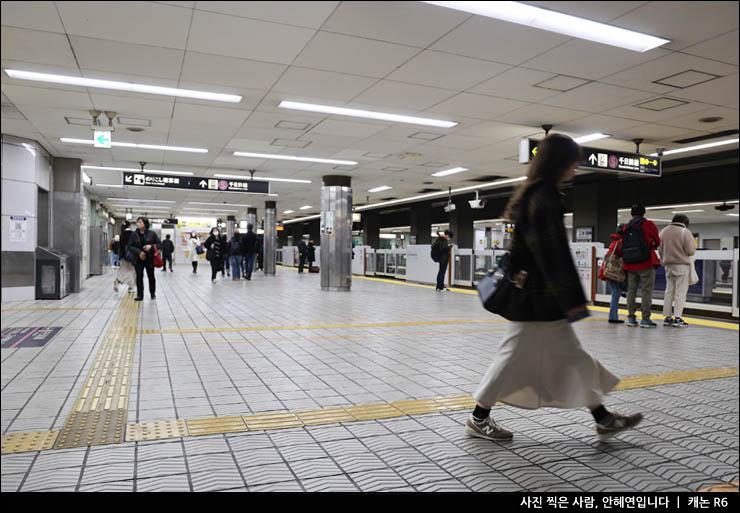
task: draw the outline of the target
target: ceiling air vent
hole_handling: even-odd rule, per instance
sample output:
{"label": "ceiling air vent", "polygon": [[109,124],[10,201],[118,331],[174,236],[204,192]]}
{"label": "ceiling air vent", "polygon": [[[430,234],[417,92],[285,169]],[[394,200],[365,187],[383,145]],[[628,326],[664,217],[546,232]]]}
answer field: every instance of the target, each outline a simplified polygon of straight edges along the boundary
{"label": "ceiling air vent", "polygon": [[652,82],[658,84],[681,89],[690,87],[711,81],[721,77],[721,76],[691,69],[683,72],[659,79]]}
{"label": "ceiling air vent", "polygon": [[634,107],[647,110],[658,112],[663,111],[685,105],[691,102],[664,97],[662,97],[649,101],[634,105]]}

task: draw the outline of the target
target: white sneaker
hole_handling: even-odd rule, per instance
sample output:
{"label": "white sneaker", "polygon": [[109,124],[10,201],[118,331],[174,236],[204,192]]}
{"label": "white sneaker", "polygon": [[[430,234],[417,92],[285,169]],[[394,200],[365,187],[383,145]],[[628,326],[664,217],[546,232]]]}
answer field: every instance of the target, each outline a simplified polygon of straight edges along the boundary
{"label": "white sneaker", "polygon": [[115,279],[113,289],[114,287],[114,292],[118,293],[119,291],[118,280],[116,280]]}
{"label": "white sneaker", "polygon": [[473,436],[491,440],[510,440],[514,437],[512,433],[504,429],[496,423],[490,415],[484,422],[480,423],[475,422],[473,415],[471,414],[466,423],[466,431]]}

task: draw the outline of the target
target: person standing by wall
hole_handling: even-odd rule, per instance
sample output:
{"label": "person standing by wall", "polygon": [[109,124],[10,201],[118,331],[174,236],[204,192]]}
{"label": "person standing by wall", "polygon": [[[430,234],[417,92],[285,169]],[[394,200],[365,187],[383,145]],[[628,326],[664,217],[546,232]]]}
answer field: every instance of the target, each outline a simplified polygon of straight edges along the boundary
{"label": "person standing by wall", "polygon": [[306,262],[307,254],[307,247],[305,239],[302,239],[298,242],[297,247],[299,255],[299,260],[298,273],[302,273]]}
{"label": "person standing by wall", "polygon": [[244,275],[247,280],[251,280],[253,270],[257,253],[257,236],[253,230],[253,226],[251,223],[247,225],[247,233],[242,236],[242,250],[244,254],[245,266]]}
{"label": "person standing by wall", "polygon": [[153,231],[149,229],[149,222],[147,218],[139,217],[136,222],[137,229],[133,233],[129,239],[129,247],[128,252],[139,256],[135,266],[136,272],[136,278],[137,292],[136,301],[142,301],[144,288],[143,276],[145,269],[148,277],[149,291],[152,299],[156,299],[156,282],[155,278],[153,257],[155,249],[161,248],[161,242],[157,234]]}
{"label": "person standing by wall", "polygon": [[689,326],[682,318],[684,307],[689,286],[691,268],[694,264],[691,257],[696,253],[696,245],[695,240],[689,229],[689,218],[684,214],[678,214],[673,217],[671,224],[663,229],[659,234],[661,242],[659,249],[660,260],[666,271],[666,287],[663,310],[664,320],[664,326],[683,327]]}
{"label": "person standing by wall", "polygon": [[115,235],[113,240],[111,243],[111,265],[117,268],[120,264],[120,255],[119,257],[120,249],[120,235]]}
{"label": "person standing by wall", "polygon": [[210,262],[212,273],[211,280],[212,278],[212,283],[215,282],[217,274],[221,269],[223,261],[223,252],[222,250],[220,233],[218,228],[214,227],[211,230],[208,238],[205,243],[206,253],[206,259]]}
{"label": "person standing by wall", "polygon": [[436,291],[445,291],[449,290],[444,284],[445,274],[449,265],[450,251],[453,244],[449,241],[453,236],[453,232],[446,230],[442,233],[438,232],[438,237],[432,245],[431,252],[433,261],[440,263],[436,283]]}
{"label": "person standing by wall", "polygon": [[313,264],[316,259],[315,252],[315,248],[314,241],[310,238],[307,247],[306,251],[307,253],[307,257],[309,272],[313,272],[312,267],[313,269]]}
{"label": "person standing by wall", "polygon": [[596,423],[597,434],[604,440],[641,422],[642,414],[623,416],[606,410],[602,399],[620,380],[583,349],[572,326],[573,322],[588,316],[584,292],[571,255],[563,218],[565,211],[559,186],[574,177],[581,154],[580,146],[567,136],[554,134],[546,137],[538,146],[538,153],[531,165],[526,180],[509,201],[503,217],[515,223],[509,272],[516,284],[507,303],[507,316],[510,320],[505,338],[474,396],[477,404],[466,424],[466,431],[474,436],[491,440],[510,440],[514,435],[496,423],[490,415],[491,408],[497,401],[523,409],[588,407]]}
{"label": "person standing by wall", "polygon": [[617,227],[617,232],[611,235],[612,242],[605,256],[603,264],[599,271],[598,278],[607,282],[611,293],[610,311],[609,313],[608,322],[614,324],[621,324],[625,322],[619,319],[618,309],[620,296],[624,293],[626,285],[626,275],[623,269],[623,262],[621,258],[617,256],[617,252],[621,250],[623,224]]}
{"label": "person standing by wall", "polygon": [[624,226],[622,244],[618,254],[624,260],[623,269],[627,272],[628,286],[627,302],[628,308],[628,327],[637,327],[636,314],[636,300],[638,285],[641,281],[641,308],[642,318],[639,328],[654,328],[658,325],[651,321],[652,296],[655,282],[656,269],[661,265],[656,251],[660,245],[660,237],[656,225],[651,221],[644,218],[646,210],[644,206],[637,204],[631,208],[632,220]]}
{"label": "person standing by wall", "polygon": [[163,271],[166,272],[167,268],[167,264],[169,261],[169,267],[171,272],[173,272],[173,255],[175,250],[174,245],[171,239],[171,235],[167,233],[165,241],[162,242]]}
{"label": "person standing by wall", "polygon": [[192,230],[188,243],[189,257],[192,264],[194,274],[197,273],[198,262],[200,258],[199,248],[201,248],[200,251],[202,253],[201,241],[196,232]]}
{"label": "person standing by wall", "polygon": [[133,292],[136,282],[136,270],[135,272],[136,257],[132,260],[127,259],[127,249],[132,230],[130,221],[127,220],[122,223],[119,245],[119,258],[120,264],[116,274],[116,278],[114,282],[114,291],[119,292],[119,284],[125,284],[128,288],[128,292]]}

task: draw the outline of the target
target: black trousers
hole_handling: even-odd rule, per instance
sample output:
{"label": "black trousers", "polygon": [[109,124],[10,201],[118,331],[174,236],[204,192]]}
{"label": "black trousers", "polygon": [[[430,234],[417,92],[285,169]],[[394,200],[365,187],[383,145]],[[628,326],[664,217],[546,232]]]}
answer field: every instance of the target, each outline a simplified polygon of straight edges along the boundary
{"label": "black trousers", "polygon": [[214,259],[210,261],[212,273],[212,281],[216,279],[218,272],[222,271],[221,263],[222,263],[220,258],[218,259]]}
{"label": "black trousers", "polygon": [[173,265],[173,261],[172,254],[166,254],[162,253],[163,259],[163,271],[165,271],[167,267],[167,263],[169,262],[169,267],[172,272]]}
{"label": "black trousers", "polygon": [[197,272],[198,262],[199,261],[192,261],[193,272],[195,273]]}
{"label": "black trousers", "polygon": [[148,280],[149,294],[154,295],[156,291],[155,271],[154,269],[153,262],[149,259],[143,261],[138,259],[135,268],[136,273],[137,293],[137,297],[143,298],[144,292],[144,270],[146,269]]}
{"label": "black trousers", "polygon": [[299,263],[298,272],[301,273],[303,272],[304,267],[306,263],[306,256],[300,256],[299,259]]}
{"label": "black trousers", "polygon": [[439,291],[439,289],[444,289],[445,287],[444,278],[445,280],[445,274],[447,270],[448,264],[449,261],[445,259],[439,262],[439,269],[437,277],[437,283],[436,287]]}

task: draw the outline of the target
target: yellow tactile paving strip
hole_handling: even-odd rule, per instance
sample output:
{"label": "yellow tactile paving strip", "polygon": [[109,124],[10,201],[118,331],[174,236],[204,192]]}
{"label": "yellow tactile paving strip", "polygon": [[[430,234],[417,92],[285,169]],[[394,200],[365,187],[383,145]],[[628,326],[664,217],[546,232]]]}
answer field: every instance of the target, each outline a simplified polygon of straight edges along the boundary
{"label": "yellow tactile paving strip", "polygon": [[[269,413],[265,414],[162,421],[126,425],[125,441],[141,441],[249,431],[258,431],[343,422],[348,422],[469,409],[474,408],[475,402],[471,395],[414,400],[307,411]],[[697,369],[650,375],[623,378],[615,389],[625,390],[680,383],[739,376],[739,367],[725,367],[721,368]],[[50,449],[59,431],[21,433],[2,436],[2,454],[44,450]],[[82,445],[100,445],[106,443],[120,443],[124,440],[90,442],[80,439]]]}
{"label": "yellow tactile paving strip", "polygon": [[739,491],[740,481],[736,480],[734,482],[725,484],[715,485],[699,490],[699,492],[709,492],[718,493],[729,492],[733,492],[737,493]]}
{"label": "yellow tactile paving strip", "polygon": [[60,432],[55,445],[55,449],[124,442],[126,434],[126,425],[131,375],[133,367],[134,346],[139,305],[133,300],[133,296],[128,295],[122,301],[120,307],[106,336],[71,413]]}

